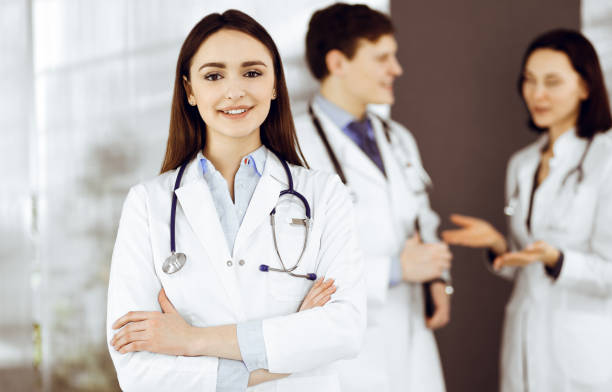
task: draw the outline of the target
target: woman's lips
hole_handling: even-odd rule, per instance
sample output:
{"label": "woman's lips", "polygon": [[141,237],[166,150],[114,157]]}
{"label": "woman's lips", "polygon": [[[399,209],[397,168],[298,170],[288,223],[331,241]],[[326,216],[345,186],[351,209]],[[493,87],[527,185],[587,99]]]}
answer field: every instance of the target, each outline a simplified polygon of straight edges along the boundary
{"label": "woman's lips", "polygon": [[234,119],[240,119],[246,117],[252,108],[253,107],[238,107],[234,108],[230,108],[222,110],[219,110],[219,113],[223,116],[227,118]]}

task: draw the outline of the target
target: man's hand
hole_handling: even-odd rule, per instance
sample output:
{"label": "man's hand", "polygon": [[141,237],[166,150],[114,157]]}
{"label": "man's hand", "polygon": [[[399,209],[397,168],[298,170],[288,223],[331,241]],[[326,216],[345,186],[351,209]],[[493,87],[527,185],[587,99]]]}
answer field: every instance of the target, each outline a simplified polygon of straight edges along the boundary
{"label": "man's hand", "polygon": [[441,328],[448,324],[450,320],[451,300],[451,296],[446,293],[446,283],[435,281],[430,286],[430,290],[435,308],[435,311],[431,318],[426,318],[426,324],[427,328],[434,330]]}
{"label": "man's hand", "polygon": [[404,248],[401,253],[400,257],[402,269],[402,277],[404,281],[411,282],[424,282],[439,278],[444,271],[450,268],[451,265],[452,255],[447,245],[443,243],[422,243],[418,234],[406,240]]}

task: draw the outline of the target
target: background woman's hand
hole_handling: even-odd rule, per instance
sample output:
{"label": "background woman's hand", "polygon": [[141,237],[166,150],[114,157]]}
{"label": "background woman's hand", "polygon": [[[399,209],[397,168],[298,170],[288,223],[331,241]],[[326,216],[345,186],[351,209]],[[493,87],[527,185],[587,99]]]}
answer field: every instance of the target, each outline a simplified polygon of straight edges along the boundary
{"label": "background woman's hand", "polygon": [[450,215],[451,222],[461,227],[458,229],[446,230],[442,232],[442,238],[447,244],[479,248],[489,248],[499,255],[503,254],[507,249],[507,245],[504,236],[495,229],[491,224],[484,220],[478,218],[455,214]]}
{"label": "background woman's hand", "polygon": [[325,305],[331,298],[331,296],[336,290],[336,286],[333,284],[335,280],[331,279],[323,281],[323,278],[318,278],[315,282],[307,294],[302,303],[298,311],[302,311],[316,307]]}
{"label": "background woman's hand", "polygon": [[158,299],[162,312],[133,311],[126,314],[113,323],[113,329],[123,328],[115,334],[111,343],[116,350],[123,354],[136,351],[146,351],[171,355],[194,355],[189,353],[190,342],[193,338],[194,328],[181,317],[167,297],[163,288],[159,292]]}
{"label": "background woman's hand", "polygon": [[509,252],[499,256],[493,261],[493,268],[498,270],[505,266],[514,266],[523,267],[535,262],[540,261],[550,267],[554,267],[560,256],[560,251],[544,241],[538,241],[517,252]]}

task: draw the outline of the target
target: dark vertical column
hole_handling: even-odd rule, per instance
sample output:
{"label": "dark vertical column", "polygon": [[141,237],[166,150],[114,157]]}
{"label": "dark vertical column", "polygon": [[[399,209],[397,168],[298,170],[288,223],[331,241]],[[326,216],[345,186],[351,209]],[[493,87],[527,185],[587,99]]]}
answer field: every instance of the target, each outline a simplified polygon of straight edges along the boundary
{"label": "dark vertical column", "polygon": [[[505,233],[505,220],[503,214],[503,192],[506,163],[512,153],[536,138],[526,127],[526,112],[517,93],[516,81],[523,53],[530,40],[543,31],[557,27],[580,28],[580,0],[502,1],[479,0],[426,2],[391,0],[391,10],[399,46],[399,58],[405,73],[396,83],[396,103],[393,108],[393,118],[411,129],[418,140],[425,166],[435,183],[431,202],[442,218],[442,228],[449,227],[448,216],[452,211],[486,218]],[[504,310],[512,285],[492,275],[485,269],[482,252],[455,248],[453,270],[456,293],[453,298],[453,311],[451,324],[436,334],[440,350],[449,392],[470,391],[495,391],[498,387],[499,350]]]}

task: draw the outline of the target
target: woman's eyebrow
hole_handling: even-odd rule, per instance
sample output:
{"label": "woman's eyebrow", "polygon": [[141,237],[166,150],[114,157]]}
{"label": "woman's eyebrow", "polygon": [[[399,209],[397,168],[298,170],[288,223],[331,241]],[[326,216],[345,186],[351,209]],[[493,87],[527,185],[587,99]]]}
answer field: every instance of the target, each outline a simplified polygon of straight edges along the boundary
{"label": "woman's eyebrow", "polygon": [[198,71],[202,70],[202,69],[207,67],[222,68],[226,68],[226,65],[223,63],[211,62],[203,64],[199,67]]}
{"label": "woman's eyebrow", "polygon": [[257,60],[253,60],[255,61],[246,61],[241,64],[242,67],[248,67],[256,65],[261,65],[265,67],[267,67],[267,66],[264,62]]}
{"label": "woman's eyebrow", "polygon": [[[227,67],[225,63],[214,62],[210,62],[204,64],[199,67],[198,71],[202,70],[204,68],[208,67],[221,68],[225,69]],[[268,66],[263,62],[259,60],[253,60],[251,61],[246,61],[241,64],[241,67],[250,67],[256,65],[260,65],[266,67]]]}

